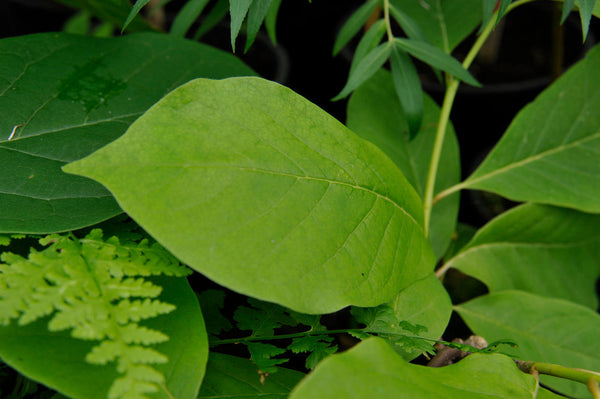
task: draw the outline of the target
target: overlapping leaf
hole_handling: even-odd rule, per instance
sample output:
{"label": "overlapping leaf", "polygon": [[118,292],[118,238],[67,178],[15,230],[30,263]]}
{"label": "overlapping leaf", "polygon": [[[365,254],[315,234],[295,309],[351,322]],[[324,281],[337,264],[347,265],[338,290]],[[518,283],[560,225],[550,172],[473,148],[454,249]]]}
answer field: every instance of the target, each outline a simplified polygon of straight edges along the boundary
{"label": "overlapping leaf", "polygon": [[131,32],[149,31],[153,29],[144,19],[137,15],[141,8],[150,0],[138,0],[136,4],[136,13],[131,8],[131,4],[126,0],[58,0],[59,2],[82,10],[85,10],[105,21],[109,22],[114,26],[125,29]]}
{"label": "overlapping leaf", "polygon": [[[512,349],[520,359],[552,363],[564,366],[592,370],[600,370],[600,341],[597,336],[600,329],[600,315],[592,309],[564,300],[542,297],[521,291],[503,291],[483,296],[456,307],[457,311],[473,331],[491,341],[509,337],[517,343],[518,347]],[[560,392],[575,397],[591,397],[584,384],[542,375],[541,382]]]}
{"label": "overlapping leaf", "polygon": [[344,353],[327,358],[295,387],[289,399],[310,399],[318,397],[335,398],[353,397],[378,399],[399,398],[422,399],[438,398],[459,399],[486,399],[499,397],[517,399],[531,399],[536,385],[533,377],[521,372],[510,358],[497,354],[481,355],[477,354],[471,355],[458,363],[447,367],[433,368],[408,363],[398,356],[386,342],[378,338],[370,338]]}
{"label": "overlapping leaf", "polygon": [[423,212],[418,196],[395,165],[375,146],[357,137],[325,112],[291,91],[274,83],[254,78],[233,78],[220,81],[198,79],[179,88],[153,107],[123,137],[84,160],[69,165],[65,170],[94,178],[106,185],[114,194],[122,207],[141,225],[180,259],[228,288],[306,313],[327,313],[348,305],[373,306],[389,301],[403,288],[426,276],[433,266],[433,255],[422,231]]}
{"label": "overlapping leaf", "polygon": [[600,216],[587,214],[567,209],[531,204],[526,204],[503,214],[481,229],[461,253],[447,263],[452,266],[484,282],[492,292],[509,289],[517,289],[545,296],[565,299],[585,305],[593,309],[597,309],[596,281],[600,273]]}
{"label": "overlapping leaf", "polygon": [[593,213],[600,213],[600,163],[598,159],[600,152],[600,119],[596,113],[600,103],[600,70],[597,66],[600,62],[600,47],[596,47],[583,59],[541,94],[535,101],[524,108],[516,117],[501,140],[474,173],[460,187],[488,190],[517,201],[530,201],[572,208]]}
{"label": "overlapping leaf", "polygon": [[[2,66],[0,90],[0,162],[3,172],[0,178],[0,232],[43,233],[70,230],[97,223],[121,212],[111,195],[100,185],[92,181],[63,173],[59,168],[66,163],[85,156],[121,135],[133,121],[166,93],[186,81],[200,76],[213,78],[252,74],[251,70],[232,56],[201,45],[159,34],[139,34],[111,39],[99,39],[54,33],[49,33],[0,40],[0,62]],[[11,141],[7,140],[13,129],[15,133]]]}
{"label": "overlapping leaf", "polygon": [[[439,115],[439,107],[426,95],[424,99],[424,118],[420,131],[415,139],[409,141],[407,119],[401,111],[400,104],[393,87],[393,82],[389,73],[381,71],[359,88],[349,100],[347,112],[347,123],[348,127],[383,150],[398,166],[418,193],[423,196]],[[458,209],[459,197],[455,195],[446,198],[433,206],[430,230],[430,241],[437,257],[441,257],[449,244],[455,228]],[[445,137],[435,191],[438,192],[459,182],[460,178],[460,165],[458,145],[451,123]]]}

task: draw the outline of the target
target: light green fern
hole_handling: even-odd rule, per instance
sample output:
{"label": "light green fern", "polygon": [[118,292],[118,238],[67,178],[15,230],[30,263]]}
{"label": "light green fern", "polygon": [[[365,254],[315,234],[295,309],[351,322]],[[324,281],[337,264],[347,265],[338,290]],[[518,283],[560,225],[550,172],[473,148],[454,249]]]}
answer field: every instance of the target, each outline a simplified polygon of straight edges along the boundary
{"label": "light green fern", "polygon": [[139,321],[174,311],[174,306],[156,299],[163,289],[142,277],[159,275],[184,276],[191,272],[180,264],[174,257],[158,244],[149,245],[148,241],[120,243],[116,236],[104,241],[101,230],[96,229],[80,240],[72,234],[64,235],[51,234],[39,241],[45,248],[40,251],[32,250],[27,259],[9,252],[2,253],[0,267],[0,325],[7,325],[15,318],[20,326],[50,315],[48,327],[51,332],[71,329],[71,336],[78,339],[99,341],[87,355],[86,361],[93,364],[104,365],[114,361],[121,376],[115,380],[109,391],[109,399],[140,399],[164,386],[164,376],[151,365],[168,361],[165,355],[149,346],[169,340],[164,333],[138,325]]}

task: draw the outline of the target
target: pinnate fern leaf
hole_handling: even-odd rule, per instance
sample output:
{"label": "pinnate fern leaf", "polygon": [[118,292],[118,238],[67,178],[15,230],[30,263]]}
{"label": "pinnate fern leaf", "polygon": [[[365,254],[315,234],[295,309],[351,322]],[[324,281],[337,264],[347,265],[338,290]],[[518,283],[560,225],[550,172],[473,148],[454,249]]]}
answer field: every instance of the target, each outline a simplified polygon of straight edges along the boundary
{"label": "pinnate fern leaf", "polygon": [[191,272],[180,264],[176,259],[157,243],[150,245],[147,240],[120,243],[118,238],[103,239],[101,230],[96,229],[80,240],[72,234],[64,235],[53,234],[41,239],[40,244],[45,247],[40,252],[33,249],[27,258],[8,252],[2,253],[0,267],[0,325],[9,325],[14,318],[21,326],[50,315],[48,326],[50,331],[71,330],[72,338],[99,341],[86,356],[86,362],[101,365],[114,361],[121,376],[115,380],[109,392],[109,398],[144,399],[148,393],[156,392],[164,382],[164,376],[151,365],[166,362],[168,357],[148,346],[169,340],[162,332],[138,325],[140,321],[173,311],[175,307],[156,298],[163,291],[161,287],[143,278],[157,275],[184,276]]}

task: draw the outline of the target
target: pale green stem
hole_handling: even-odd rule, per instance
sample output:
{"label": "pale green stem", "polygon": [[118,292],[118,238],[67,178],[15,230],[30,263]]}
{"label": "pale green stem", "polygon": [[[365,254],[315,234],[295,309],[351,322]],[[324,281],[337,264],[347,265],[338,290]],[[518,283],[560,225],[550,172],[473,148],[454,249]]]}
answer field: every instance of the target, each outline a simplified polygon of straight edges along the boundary
{"label": "pale green stem", "polygon": [[389,0],[384,0],[384,8],[383,6],[384,12],[384,18],[385,22],[388,41],[390,43],[392,43],[394,38],[391,28],[391,25],[389,11]]}
{"label": "pale green stem", "polygon": [[530,361],[517,361],[517,364],[520,370],[529,373],[537,372],[541,374],[549,375],[582,383],[587,385],[588,388],[594,397],[594,399],[600,399],[600,389],[598,385],[600,382],[600,373],[582,369],[569,368],[559,365],[547,363]]}

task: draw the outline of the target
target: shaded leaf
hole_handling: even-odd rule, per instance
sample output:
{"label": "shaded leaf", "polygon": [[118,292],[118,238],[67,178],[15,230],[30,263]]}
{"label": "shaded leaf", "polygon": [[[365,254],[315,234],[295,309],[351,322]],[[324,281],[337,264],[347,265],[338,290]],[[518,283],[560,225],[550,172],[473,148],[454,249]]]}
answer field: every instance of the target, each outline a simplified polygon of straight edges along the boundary
{"label": "shaded leaf", "polygon": [[419,131],[423,116],[423,92],[421,86],[420,79],[416,69],[409,56],[401,49],[394,45],[390,58],[391,70],[395,88],[406,117],[409,128],[409,139],[413,139]]}
{"label": "shaded leaf", "polygon": [[210,352],[205,376],[197,399],[231,398],[264,399],[285,399],[296,384],[304,377],[304,373],[284,368],[278,367],[277,372],[270,375],[261,383],[256,367],[250,360],[223,354]]}
{"label": "shaded leaf", "polygon": [[364,82],[376,73],[387,60],[390,57],[393,46],[392,44],[386,42],[376,47],[363,57],[349,76],[347,83],[339,94],[332,99],[333,102],[344,98],[357,88]]}
{"label": "shaded leaf", "polygon": [[[60,168],[66,163],[83,157],[120,136],[132,122],[167,92],[190,79],[201,76],[215,78],[254,73],[232,56],[203,45],[158,34],[137,34],[111,39],[99,39],[55,33],[47,33],[0,40],[0,63],[2,67],[0,89],[0,130],[0,161],[3,171],[0,181],[0,232],[43,233],[72,230],[97,223],[122,212],[108,191],[95,182],[63,173]],[[13,128],[21,123],[11,141],[6,140]]]}
{"label": "shaded leaf", "polygon": [[150,2],[150,0],[137,0],[131,9],[125,20],[122,25],[121,32],[124,32],[125,30],[134,19],[138,15],[142,8]]}
{"label": "shaded leaf", "polygon": [[247,35],[246,42],[245,51],[248,51],[254,41],[259,30],[264,20],[271,5],[272,0],[254,0],[250,6],[248,11],[247,28]]}
{"label": "shaded leaf", "polygon": [[305,399],[321,397],[334,398],[344,398],[349,397],[381,399],[396,398],[427,399],[434,398],[479,399],[498,397],[517,399],[530,399],[535,389],[535,379],[530,375],[521,372],[510,358],[497,354],[482,355],[474,354],[455,364],[446,367],[434,368],[406,363],[383,339],[371,338],[341,354],[333,355],[322,361],[313,372],[303,379],[292,391],[289,399]]}
{"label": "shaded leaf", "polygon": [[510,289],[517,289],[545,296],[566,299],[597,310],[596,280],[600,275],[600,216],[587,214],[567,209],[531,204],[526,204],[513,209],[501,215],[480,229],[468,245],[455,257],[448,262],[449,265],[484,282],[492,292]]}
{"label": "shaded leaf", "polygon": [[398,38],[394,38],[394,43],[401,49],[424,62],[434,67],[438,68],[455,76],[456,78],[474,86],[480,87],[481,85],[456,59],[436,47],[432,45],[418,40]]}
{"label": "shaded leaf", "polygon": [[[480,297],[455,307],[457,311],[474,333],[484,337],[489,341],[511,337],[519,346],[512,349],[519,359],[545,362],[559,364],[563,366],[595,370],[600,370],[600,342],[597,335],[600,330],[600,315],[595,311],[583,306],[560,299],[546,298],[521,291],[502,291]],[[585,385],[548,376],[541,376],[541,382],[562,393],[577,397],[590,397]]]}
{"label": "shaded leaf", "polygon": [[275,356],[285,353],[287,349],[280,348],[273,345],[257,342],[248,342],[247,346],[250,353],[251,359],[256,365],[261,373],[274,373],[279,369],[273,366],[287,362],[290,359],[279,358],[275,358]]}
{"label": "shaded leaf", "polygon": [[265,26],[272,43],[275,45],[277,44],[276,35],[276,24],[279,8],[281,4],[282,0],[272,0],[269,9],[265,18]]}
{"label": "shaded leaf", "polygon": [[242,23],[245,18],[252,3],[252,0],[229,0],[229,8],[231,19],[231,41],[232,51],[235,52],[235,42],[240,30]]}
{"label": "shaded leaf", "polygon": [[194,34],[193,37],[194,40],[198,40],[206,33],[216,26],[227,14],[229,10],[229,0],[217,0],[216,4],[214,5],[203,19],[202,23]]}
{"label": "shaded leaf", "polygon": [[170,34],[180,37],[184,37],[190,28],[200,15],[210,0],[188,0],[179,11],[173,22],[170,30]]}
{"label": "shaded leaf", "polygon": [[295,320],[287,314],[287,309],[277,305],[249,298],[248,302],[253,307],[239,306],[234,313],[234,318],[237,323],[237,327],[241,330],[252,330],[251,336],[256,337],[270,337],[274,335],[274,329],[281,327],[283,325],[292,326],[296,325]]}
{"label": "shaded leaf", "polygon": [[600,151],[600,120],[596,112],[600,104],[600,46],[587,53],[586,58],[575,65],[531,103],[521,110],[500,141],[473,174],[461,184],[462,187],[487,190],[517,201],[530,201],[578,209],[587,212],[600,212],[600,162],[596,162]]}
{"label": "shaded leaf", "polygon": [[390,12],[394,19],[401,27],[404,32],[409,38],[424,41],[428,41],[427,37],[416,22],[407,14],[399,8],[390,3]]}
{"label": "shaded leaf", "polygon": [[163,99],[134,124],[126,135],[82,161],[69,165],[66,170],[94,177],[110,188],[128,214],[184,262],[222,285],[250,296],[277,303],[303,313],[328,313],[348,305],[373,306],[389,301],[403,288],[432,271],[434,258],[422,230],[423,211],[418,196],[395,165],[376,147],[356,136],[331,116],[290,90],[275,83],[255,78],[233,78],[217,81],[198,79],[179,88]]}
{"label": "shaded leaf", "polygon": [[337,55],[342,48],[356,35],[365,24],[367,20],[380,2],[379,0],[369,0],[362,5],[349,17],[340,30],[335,41],[333,49],[333,55]]}
{"label": "shaded leaf", "polygon": [[595,5],[596,0],[578,0],[579,10],[582,27],[582,31],[584,42],[587,37],[589,29],[590,22]]}
{"label": "shaded leaf", "polygon": [[310,353],[305,362],[305,366],[308,370],[315,368],[318,363],[323,359],[337,351],[337,345],[333,345],[333,336],[321,335],[317,336],[313,335],[307,335],[299,338],[294,338],[292,342],[287,348],[294,353],[303,353],[308,352]]}
{"label": "shaded leaf", "polygon": [[563,8],[561,18],[561,24],[563,24],[575,6],[575,0],[563,0]]}
{"label": "shaded leaf", "polygon": [[[137,15],[141,9],[149,0],[138,0],[133,9],[128,0],[105,0],[101,1],[95,0],[57,0],[59,2],[78,9],[87,11],[104,21],[109,22],[114,26],[122,27],[123,31],[135,32],[148,31],[153,29],[144,18]],[[137,9],[138,3],[140,3],[139,9]]]}
{"label": "shaded leaf", "polygon": [[[356,90],[348,102],[347,117],[347,126],[365,139],[370,141],[383,150],[397,165],[418,193],[423,196],[440,112],[439,108],[429,96],[424,96],[424,117],[420,131],[414,140],[408,141],[408,125],[394,89],[391,74],[381,70]],[[459,196],[454,195],[445,198],[433,206],[429,238],[437,258],[443,256],[454,232],[458,212]],[[435,189],[435,193],[460,182],[460,165],[458,145],[453,127],[449,124],[446,132]]]}
{"label": "shaded leaf", "polygon": [[206,328],[209,335],[217,336],[222,332],[230,331],[233,326],[227,318],[223,316],[222,311],[224,307],[225,291],[219,290],[211,290],[213,289],[203,291],[197,295],[205,320]]}
{"label": "shaded leaf", "polygon": [[369,30],[363,35],[354,53],[349,73],[349,76],[353,74],[356,68],[364,58],[368,54],[379,45],[386,31],[385,22],[384,20],[379,20],[373,24]]}

